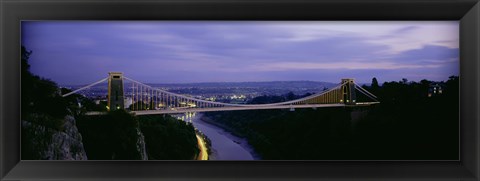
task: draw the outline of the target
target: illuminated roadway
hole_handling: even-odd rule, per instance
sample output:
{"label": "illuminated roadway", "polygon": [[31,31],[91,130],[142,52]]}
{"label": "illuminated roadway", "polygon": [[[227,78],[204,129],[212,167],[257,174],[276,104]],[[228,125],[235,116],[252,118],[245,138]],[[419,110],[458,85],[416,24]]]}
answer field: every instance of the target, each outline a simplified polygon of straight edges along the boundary
{"label": "illuminated roadway", "polygon": [[197,158],[197,160],[208,160],[208,154],[205,142],[204,142],[203,138],[202,138],[198,135],[196,135],[200,152]]}
{"label": "illuminated roadway", "polygon": [[[361,102],[363,103],[358,103],[354,105],[338,104],[315,104],[293,105],[286,105],[264,106],[253,106],[249,107],[245,106],[243,107],[226,107],[204,108],[185,108],[181,109],[177,108],[173,109],[148,110],[136,111],[130,111],[136,115],[141,115],[164,114],[173,114],[193,112],[203,112],[222,111],[226,111],[249,110],[272,109],[284,109],[307,108],[330,107],[345,107],[362,106],[366,106],[374,104],[378,104],[380,102]],[[107,112],[87,112],[86,115],[103,115],[107,114]]]}
{"label": "illuminated roadway", "polygon": [[[285,109],[306,108],[329,107],[347,107],[352,106],[354,105],[338,104],[306,104],[304,105],[286,105],[266,106],[262,106],[240,107],[226,107],[204,108],[195,108],[177,109],[173,109],[151,110],[135,111],[131,111],[137,115],[141,115],[162,114],[174,114],[178,113],[197,112],[201,112],[222,111],[226,111],[249,110],[272,109]],[[377,102],[366,102],[364,103],[359,103],[354,106],[356,106],[369,105],[379,103]]]}
{"label": "illuminated roadway", "polygon": [[305,108],[326,107],[343,107],[346,105],[344,104],[309,104],[307,105],[287,105],[267,106],[263,106],[241,107],[226,107],[204,108],[197,108],[179,109],[175,109],[153,110],[135,111],[131,111],[137,115],[141,115],[162,114],[174,114],[178,113],[195,112],[201,112],[222,111],[227,111],[248,110],[273,109],[280,109],[301,108]]}

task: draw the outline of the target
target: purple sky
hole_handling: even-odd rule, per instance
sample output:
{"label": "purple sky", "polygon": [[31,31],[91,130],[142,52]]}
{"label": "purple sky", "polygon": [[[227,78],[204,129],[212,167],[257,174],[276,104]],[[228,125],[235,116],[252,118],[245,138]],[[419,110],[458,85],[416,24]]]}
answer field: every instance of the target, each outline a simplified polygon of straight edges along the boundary
{"label": "purple sky", "polygon": [[389,22],[373,21],[317,21],[263,22],[247,21],[241,22],[205,21],[27,21],[22,23],[22,44],[33,53],[30,58],[31,69],[33,73],[52,80],[61,85],[85,84],[94,82],[107,76],[109,71],[121,71],[125,76],[146,83],[224,82],[300,80],[339,82],[341,78],[355,78],[357,82],[369,83],[374,76],[381,82],[388,81],[397,81],[403,78],[415,81],[426,79],[439,81],[446,80],[452,75],[459,75],[459,21],[393,21]]}

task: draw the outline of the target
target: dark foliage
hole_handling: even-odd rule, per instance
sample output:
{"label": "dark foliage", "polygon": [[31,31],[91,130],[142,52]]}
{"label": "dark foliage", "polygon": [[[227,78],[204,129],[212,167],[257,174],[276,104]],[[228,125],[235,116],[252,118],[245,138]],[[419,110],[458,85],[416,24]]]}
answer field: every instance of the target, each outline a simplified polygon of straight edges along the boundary
{"label": "dark foliage", "polygon": [[149,160],[191,160],[199,151],[197,147],[197,142],[194,129],[192,125],[175,119],[169,116],[164,117],[162,116],[133,116],[123,110],[118,110],[107,113],[109,115],[97,116],[84,116],[78,119],[77,126],[83,137],[84,146],[90,160],[137,160],[141,158],[137,145],[138,137],[137,128],[143,133],[147,152]]}
{"label": "dark foliage", "polygon": [[27,51],[25,47],[22,46],[21,59],[22,66],[21,75],[22,78],[21,83],[21,104],[22,116],[27,116],[28,114],[35,113],[45,114],[54,117],[58,118],[62,118],[68,113],[67,109],[67,100],[63,99],[59,94],[59,90],[57,84],[49,80],[41,78],[37,76],[30,73],[29,70],[30,65],[28,63],[29,56],[32,54],[32,51]]}
{"label": "dark foliage", "polygon": [[167,115],[165,117],[161,115],[153,115],[151,116],[139,116],[138,118],[140,122],[140,129],[144,135],[147,149],[148,158],[151,160],[190,160],[200,152],[197,146],[197,140],[194,128],[190,123],[186,123]]}
{"label": "dark foliage", "polygon": [[379,87],[378,81],[375,77],[373,78],[372,79],[371,88],[374,89],[378,89]]}
{"label": "dark foliage", "polygon": [[385,82],[379,89],[377,95],[379,96],[381,103],[373,108],[365,118],[361,119],[355,129],[355,147],[369,149],[358,149],[358,154],[363,156],[367,159],[424,159],[428,160],[445,159],[454,160],[459,158],[458,152],[459,126],[459,82],[458,77],[452,76],[445,84],[444,90],[443,94],[436,95],[428,97],[428,89],[431,81],[423,80],[419,83],[415,82],[408,82],[404,80],[397,82]]}
{"label": "dark foliage", "polygon": [[137,133],[137,129],[139,125],[138,120],[133,116],[123,110],[109,111],[107,115],[93,116],[82,116],[77,121],[77,126],[81,134],[82,134],[84,146],[89,159],[92,160],[138,160],[142,158],[137,148],[137,141],[139,137]]}

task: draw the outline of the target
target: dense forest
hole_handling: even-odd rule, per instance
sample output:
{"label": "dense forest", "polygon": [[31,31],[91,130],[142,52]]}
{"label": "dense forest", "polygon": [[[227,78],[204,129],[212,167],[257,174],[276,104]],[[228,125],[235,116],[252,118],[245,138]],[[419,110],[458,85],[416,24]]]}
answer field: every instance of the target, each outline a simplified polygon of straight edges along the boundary
{"label": "dense forest", "polygon": [[199,154],[199,150],[197,147],[197,140],[193,125],[176,119],[168,115],[150,115],[148,116],[138,116],[140,123],[140,128],[145,136],[145,140],[147,148],[148,158],[151,160],[173,160],[184,159],[182,160],[196,159],[192,157]]}
{"label": "dense forest", "polygon": [[[208,112],[203,119],[208,122],[221,126],[235,134],[246,138],[262,159],[289,160],[319,159],[325,160],[455,160],[459,158],[458,152],[459,98],[459,80],[457,76],[451,76],[447,82],[434,82],[426,80],[414,82],[403,79],[399,81],[385,82],[380,86],[374,77],[370,86],[363,87],[379,97],[380,104],[367,107],[355,107],[329,108],[285,110],[264,110],[217,112]],[[291,94],[281,96],[261,96],[251,101],[251,103],[268,103],[289,100],[299,97]],[[431,89],[434,84],[442,85],[443,89],[440,93]]]}
{"label": "dense forest", "polygon": [[138,120],[133,116],[122,110],[108,112],[108,115],[90,116],[82,116],[77,119],[77,126],[83,137],[83,141],[85,148],[90,160],[141,160],[142,157],[138,142],[140,136],[137,131],[138,125]]}
{"label": "dense forest", "polygon": [[[192,125],[178,120],[170,116],[134,116],[122,110],[110,111],[107,115],[89,116],[81,116],[77,121],[77,125],[80,131],[83,136],[85,148],[90,160],[139,160],[147,158],[150,160],[189,160],[194,159],[194,156],[198,154],[197,141],[194,129]],[[144,140],[144,143],[139,143],[138,140]],[[139,148],[144,144],[146,148]],[[147,156],[141,154],[145,151]]]}

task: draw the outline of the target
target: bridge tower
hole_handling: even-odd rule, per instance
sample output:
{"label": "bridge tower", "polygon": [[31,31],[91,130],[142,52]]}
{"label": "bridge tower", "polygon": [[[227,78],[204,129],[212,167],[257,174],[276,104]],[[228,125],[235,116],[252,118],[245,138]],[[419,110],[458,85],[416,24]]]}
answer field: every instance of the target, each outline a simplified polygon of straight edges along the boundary
{"label": "bridge tower", "polygon": [[354,79],[342,79],[341,85],[342,84],[346,83],[346,84],[342,86],[341,91],[342,89],[342,96],[344,104],[349,105],[356,105],[356,101],[355,86]]}
{"label": "bridge tower", "polygon": [[108,87],[108,107],[110,111],[121,109],[124,109],[124,99],[123,78],[123,73],[119,72],[109,72]]}

